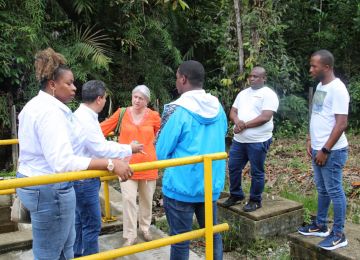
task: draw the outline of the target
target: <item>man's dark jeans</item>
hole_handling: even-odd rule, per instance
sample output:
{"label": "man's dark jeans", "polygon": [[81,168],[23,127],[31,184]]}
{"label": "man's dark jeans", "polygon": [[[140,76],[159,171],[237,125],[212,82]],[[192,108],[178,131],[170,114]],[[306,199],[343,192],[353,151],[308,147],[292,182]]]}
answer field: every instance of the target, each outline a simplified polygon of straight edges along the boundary
{"label": "man's dark jeans", "polygon": [[228,162],[230,181],[230,192],[231,196],[238,198],[244,198],[245,196],[241,186],[242,178],[242,171],[249,160],[251,168],[251,177],[250,200],[257,202],[261,202],[261,195],[264,189],[265,174],[264,169],[264,165],[266,157],[267,152],[272,142],[272,138],[271,138],[265,142],[253,143],[240,143],[234,140],[233,141],[230,149],[229,156],[229,164]]}
{"label": "man's dark jeans", "polygon": [[85,256],[99,252],[98,237],[100,233],[101,229],[101,212],[99,196],[99,190],[101,184],[99,178],[95,178],[91,179],[86,179],[82,181],[74,181],[74,187],[76,195],[76,212],[75,223],[76,237],[74,247],[74,253],[75,257]]}
{"label": "man's dark jeans", "polygon": [[[201,228],[205,228],[205,207],[204,202],[194,203],[184,202],[169,198],[164,195],[164,206],[167,220],[169,224],[170,228],[170,235],[175,235],[187,232],[192,230],[193,216],[195,212],[195,214],[200,227]],[[189,247],[190,241],[186,241],[171,245],[171,249],[170,260],[185,260],[189,259]],[[221,260],[223,255],[222,240],[221,235],[217,233],[213,235],[214,249],[214,260]],[[213,202],[213,225],[217,225],[217,209],[216,202]]]}

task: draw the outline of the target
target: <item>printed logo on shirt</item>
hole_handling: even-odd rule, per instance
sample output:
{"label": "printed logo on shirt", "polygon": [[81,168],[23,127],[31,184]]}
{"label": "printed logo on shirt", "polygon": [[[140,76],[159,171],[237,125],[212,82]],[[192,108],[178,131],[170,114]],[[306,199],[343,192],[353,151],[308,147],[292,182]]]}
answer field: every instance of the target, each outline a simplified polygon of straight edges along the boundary
{"label": "printed logo on shirt", "polygon": [[323,105],[325,98],[327,94],[327,92],[323,91],[317,90],[314,95],[313,100],[313,106],[312,111],[315,113],[320,113],[322,111],[323,107]]}

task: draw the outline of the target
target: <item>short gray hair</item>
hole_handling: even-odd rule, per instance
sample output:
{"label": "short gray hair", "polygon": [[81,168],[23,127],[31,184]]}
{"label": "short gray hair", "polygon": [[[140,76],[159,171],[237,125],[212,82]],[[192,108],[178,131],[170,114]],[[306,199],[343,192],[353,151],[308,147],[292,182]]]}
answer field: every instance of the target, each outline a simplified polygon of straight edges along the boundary
{"label": "short gray hair", "polygon": [[145,85],[140,85],[136,86],[132,91],[132,94],[136,93],[134,92],[139,92],[145,96],[148,102],[149,102],[151,98],[150,93],[150,92],[149,88]]}

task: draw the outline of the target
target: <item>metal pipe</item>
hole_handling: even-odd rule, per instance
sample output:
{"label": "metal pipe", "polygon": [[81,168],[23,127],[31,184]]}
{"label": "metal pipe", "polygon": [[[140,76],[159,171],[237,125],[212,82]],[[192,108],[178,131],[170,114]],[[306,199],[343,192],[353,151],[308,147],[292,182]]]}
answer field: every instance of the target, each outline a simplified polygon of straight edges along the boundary
{"label": "metal pipe", "polygon": [[104,185],[104,195],[105,213],[105,217],[102,218],[102,221],[105,222],[109,222],[116,221],[117,219],[116,217],[111,215],[110,198],[109,186],[109,182],[107,181],[103,181]]}
{"label": "metal pipe", "polygon": [[18,139],[6,139],[4,140],[0,140],[0,145],[10,145],[17,144],[19,143]]}
{"label": "metal pipe", "polygon": [[205,243],[206,241],[205,255],[207,260],[212,260],[213,258],[213,219],[212,196],[212,160],[210,157],[204,156],[204,174],[205,206]]}
{"label": "metal pipe", "polygon": [[16,190],[14,189],[6,189],[4,190],[0,190],[0,195],[7,195],[16,193]]}
{"label": "metal pipe", "polygon": [[[116,177],[111,173],[107,171],[91,170],[85,171],[50,174],[25,178],[19,178],[7,180],[0,181],[0,190],[15,188],[48,184],[54,183],[63,182],[86,179],[89,178],[103,177],[107,176]],[[171,167],[182,165],[198,163],[203,161],[204,156],[208,156],[210,158],[214,160],[224,159],[227,158],[227,154],[224,152],[220,152],[222,153],[217,153],[205,155],[193,156],[174,159],[157,161],[134,164],[129,165],[133,171],[142,171],[146,170],[162,168]]]}
{"label": "metal pipe", "polygon": [[[78,258],[75,259],[80,260],[94,260],[103,259],[101,260],[109,259],[113,259],[119,257],[149,250],[177,243],[184,241],[193,239],[203,237],[205,233],[205,229],[200,229],[192,231],[181,234],[159,239],[144,243],[142,243],[130,246],[112,250]],[[229,225],[226,223],[214,226],[213,231],[216,233],[224,231],[229,230]]]}
{"label": "metal pipe", "polygon": [[109,220],[111,217],[110,207],[110,203],[109,200],[110,202],[109,190],[108,181],[104,181],[103,184],[104,182],[104,193],[105,209],[105,220]]}

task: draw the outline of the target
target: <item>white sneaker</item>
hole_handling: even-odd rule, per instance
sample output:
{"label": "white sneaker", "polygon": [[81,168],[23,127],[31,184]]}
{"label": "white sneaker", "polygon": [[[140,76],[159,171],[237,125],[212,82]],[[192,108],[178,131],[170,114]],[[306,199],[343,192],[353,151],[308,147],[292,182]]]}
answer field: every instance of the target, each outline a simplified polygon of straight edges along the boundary
{"label": "white sneaker", "polygon": [[142,234],[145,241],[152,241],[153,239],[153,238],[149,230],[147,231],[143,231]]}
{"label": "white sneaker", "polygon": [[126,239],[123,245],[124,247],[129,246],[136,244],[137,240],[137,238],[130,238]]}

